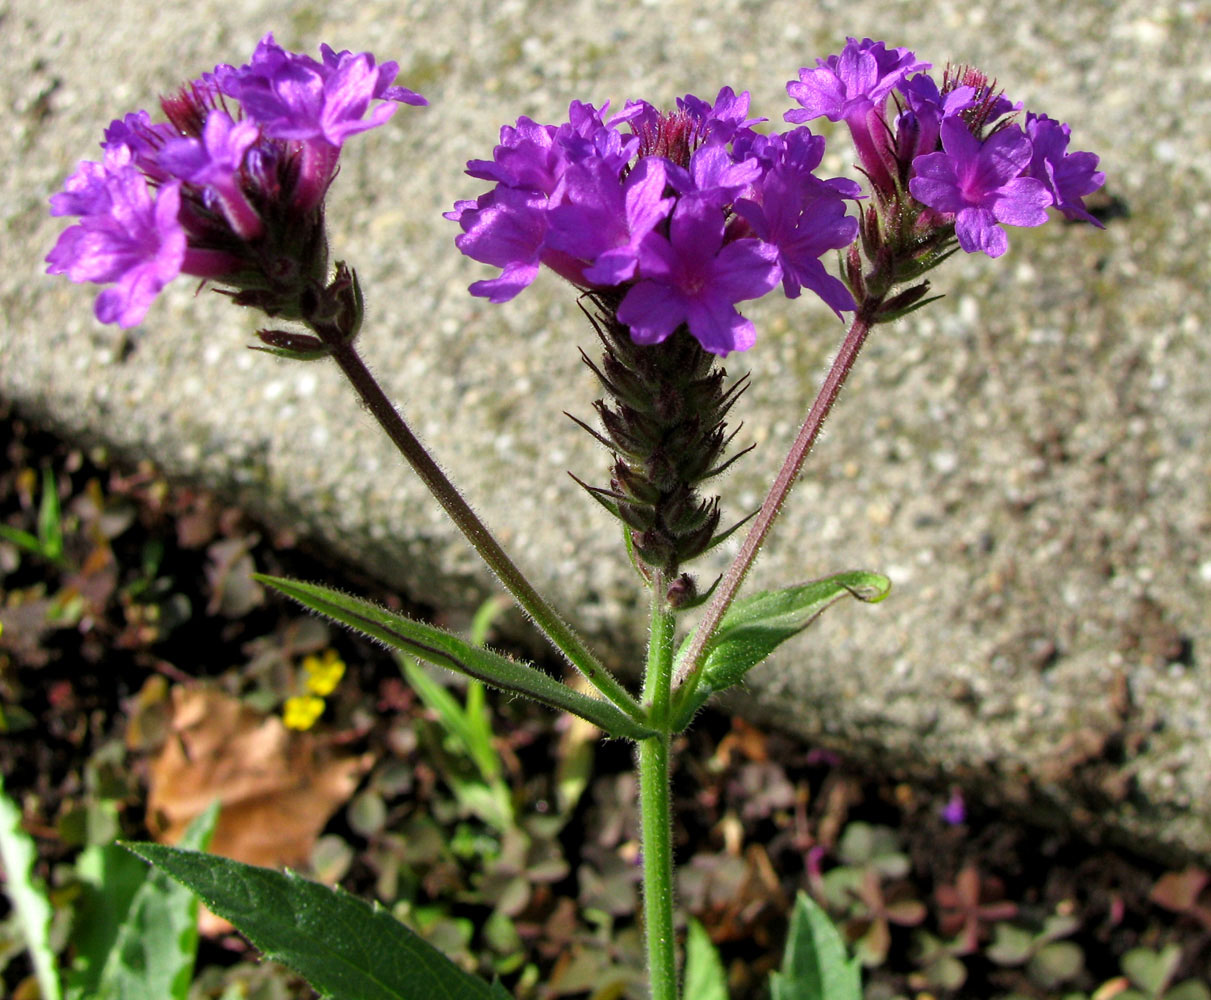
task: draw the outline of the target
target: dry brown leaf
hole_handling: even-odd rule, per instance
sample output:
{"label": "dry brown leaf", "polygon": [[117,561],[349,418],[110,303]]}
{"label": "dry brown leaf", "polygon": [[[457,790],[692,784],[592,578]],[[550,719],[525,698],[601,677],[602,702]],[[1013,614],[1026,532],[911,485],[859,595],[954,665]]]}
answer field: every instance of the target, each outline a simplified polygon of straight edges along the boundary
{"label": "dry brown leaf", "polygon": [[210,852],[246,863],[277,868],[306,864],[315,841],[331,815],[351,797],[370,762],[366,757],[334,756],[314,734],[289,732],[277,716],[265,716],[222,692],[205,688],[176,686],[171,693],[173,710],[168,739],[151,765],[147,825],[158,841],[176,844],[190,822],[217,798],[222,808]]}

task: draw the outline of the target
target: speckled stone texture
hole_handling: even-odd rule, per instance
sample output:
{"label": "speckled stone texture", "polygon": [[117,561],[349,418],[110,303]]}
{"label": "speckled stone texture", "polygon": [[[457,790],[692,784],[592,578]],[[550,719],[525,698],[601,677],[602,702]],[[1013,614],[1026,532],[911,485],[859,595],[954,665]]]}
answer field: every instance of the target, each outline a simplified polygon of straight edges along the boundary
{"label": "speckled stone texture", "polygon": [[[1010,233],[1011,251],[998,261],[961,255],[936,276],[945,300],[873,337],[752,581],[764,587],[857,567],[888,571],[897,587],[881,606],[841,605],[757,672],[736,705],[753,716],[875,760],[893,772],[966,786],[968,798],[1011,805],[1161,854],[1211,855],[1211,500],[1209,302],[1211,75],[1204,51],[1211,24],[1205,2],[1009,0],[993,8],[968,2],[479,2],[169,2],[116,4],[3,2],[3,244],[0,391],[29,415],[236,496],[273,523],[293,525],[405,590],[453,610],[470,608],[491,584],[328,366],[288,364],[244,349],[257,319],[180,280],[154,305],[143,327],[125,334],[92,319],[92,290],[43,276],[41,260],[63,224],[46,216],[46,199],[80,158],[94,156],[104,124],[219,62],[243,62],[267,29],[288,47],[315,52],[320,41],[400,61],[401,80],[433,102],[349,143],[329,204],[334,253],[357,268],[368,294],[363,351],[444,465],[522,563],[614,663],[633,659],[645,612],[613,526],[564,473],[601,478],[606,456],[560,412],[589,416],[594,386],[576,351],[594,344],[570,289],[549,274],[504,307],[469,298],[465,285],[492,272],[457,255],[443,210],[484,187],[460,172],[465,159],[489,155],[500,125],[522,114],[558,122],[572,99],[669,102],[688,91],[711,98],[722,84],[753,91],[753,113],[779,121],[796,70],[863,34],[914,48],[923,59],[979,64],[1029,107],[1074,124],[1074,148],[1100,152],[1110,192],[1130,209],[1103,232],[1059,223]],[[727,367],[753,373],[740,440],[758,445],[723,483],[733,513],[756,506],[843,331],[820,303],[771,296],[745,310],[760,330],[756,348]],[[849,171],[845,136],[832,132],[831,172]]]}

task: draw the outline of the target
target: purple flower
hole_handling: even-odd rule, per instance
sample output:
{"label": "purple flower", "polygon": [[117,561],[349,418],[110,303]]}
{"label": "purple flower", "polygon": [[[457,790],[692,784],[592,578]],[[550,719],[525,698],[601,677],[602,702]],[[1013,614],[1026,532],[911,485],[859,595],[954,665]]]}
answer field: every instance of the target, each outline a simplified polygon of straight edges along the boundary
{"label": "purple flower", "polygon": [[96,198],[90,204],[103,210],[82,215],[81,222],[65,230],[47,257],[48,273],[65,275],[76,282],[114,283],[96,298],[95,313],[99,321],[129,328],[141,322],[160,289],[180,273],[186,255],[186,236],[177,218],[180,200],[180,182],[169,183],[153,193],[140,173],[127,163],[106,171],[104,199]]}
{"label": "purple flower", "polygon": [[832,121],[844,121],[850,130],[861,166],[878,189],[891,191],[894,187],[892,167],[894,159],[888,147],[890,134],[884,122],[884,110],[888,96],[910,73],[929,68],[930,64],[917,60],[912,52],[904,48],[887,49],[886,43],[850,38],[841,53],[817,60],[817,69],[800,68],[798,81],[787,82],[787,94],[801,105],[801,110],[789,110],[783,117],[788,122],[799,123],[825,117]]}
{"label": "purple flower", "polygon": [[202,138],[187,137],[169,140],[159,153],[158,164],[170,175],[208,190],[214,204],[219,205],[232,231],[245,241],[256,239],[264,229],[261,220],[241,187],[240,174],[247,151],[260,137],[259,127],[251,119],[235,123],[227,112],[215,109],[206,120]]}
{"label": "purple flower", "polygon": [[556,143],[556,127],[548,125],[540,125],[526,117],[520,117],[516,126],[503,126],[500,135],[500,143],[494,151],[493,161],[469,160],[466,172],[471,176],[496,182],[512,188],[526,188],[549,194],[553,191],[567,163],[567,154],[564,147]]}
{"label": "purple flower", "polygon": [[546,126],[525,118],[504,128],[491,160],[470,160],[467,173],[496,185],[474,201],[459,201],[447,215],[464,230],[455,243],[469,257],[502,268],[500,277],[472,284],[471,293],[505,302],[532,281],[543,264],[588,292],[608,292],[637,343],[657,343],[684,325],[707,351],[723,354],[751,346],[756,333],[734,306],[765,293],[785,277],[786,292],[794,297],[803,286],[818,292],[834,310],[853,308],[853,302],[836,279],[829,279],[816,257],[838,244],[841,233],[852,239],[856,223],[844,221],[843,196],[858,193],[851,181],[819,179],[813,172],[823,153],[823,141],[802,127],[783,136],[762,136],[752,131],[748,95],[724,87],[712,104],[690,95],[677,101],[677,110],[665,114],[646,102],[629,102],[622,113],[607,120],[593,105],[573,102],[567,123]]}
{"label": "purple flower", "polygon": [[618,319],[629,326],[636,343],[651,344],[663,341],[683,322],[706,351],[721,355],[751,347],[755,341],[755,327],[734,309],[735,302],[761,297],[779,282],[776,247],[753,239],[743,239],[723,245],[723,220],[709,200],[682,199],[672,217],[668,240],[653,232],[645,242],[641,254],[641,278],[626,294],[618,309]]}
{"label": "purple flower", "polygon": [[1094,153],[1084,152],[1066,153],[1070,135],[1069,126],[1042,115],[1027,113],[1026,132],[1032,142],[1032,158],[1027,174],[1042,182],[1051,194],[1054,205],[1069,219],[1086,221],[1100,228],[1104,228],[1101,222],[1086,210],[1082,198],[1103,186],[1106,177],[1097,168],[1099,158]]}
{"label": "purple flower", "polygon": [[1036,226],[1047,221],[1046,209],[1053,201],[1043,182],[1021,174],[1031,164],[1032,144],[1020,127],[1012,126],[998,130],[982,143],[959,117],[946,118],[941,127],[942,152],[919,156],[912,162],[916,175],[909,183],[909,191],[920,203],[941,213],[954,216],[956,236],[965,252],[983,251],[993,258],[1001,256],[1008,247],[1008,238],[999,225]]}
{"label": "purple flower", "polygon": [[936,151],[939,144],[941,123],[947,117],[952,117],[972,106],[976,100],[976,87],[962,86],[946,93],[942,92],[935,81],[927,73],[920,73],[898,85],[907,105],[896,119],[895,130],[897,159],[902,163],[911,163],[916,156]]}
{"label": "purple flower", "polygon": [[966,805],[961,791],[956,788],[952,792],[948,800],[939,811],[940,817],[948,824],[952,826],[960,825],[966,821]]}
{"label": "purple flower", "polygon": [[[270,34],[260,41],[250,63],[239,69],[220,67],[215,72],[223,92],[241,102],[246,114],[255,119],[271,138],[305,141],[319,140],[339,148],[349,136],[382,125],[395,111],[394,101],[419,106],[427,103],[423,97],[405,88],[390,86],[398,72],[398,65],[391,61],[377,68],[372,54],[335,53],[328,45],[321,46],[323,62],[281,49]],[[379,97],[387,101],[370,109],[370,101]]]}
{"label": "purple flower", "polygon": [[806,122],[825,116],[832,121],[863,121],[870,110],[881,104],[887,96],[909,73],[930,68],[930,64],[917,60],[912,52],[903,48],[887,49],[885,43],[864,39],[860,42],[851,37],[840,54],[817,60],[817,69],[800,68],[799,81],[787,83],[787,94],[802,106],[802,110],[791,110],[784,115],[785,120],[794,123]]}
{"label": "purple flower", "polygon": [[487,297],[493,303],[509,301],[533,281],[538,271],[547,230],[544,196],[519,188],[502,186],[482,196],[478,202],[463,203],[455,209],[465,233],[455,240],[461,251],[475,259],[504,269],[498,278],[475,283],[471,288],[472,295]]}
{"label": "purple flower", "polygon": [[785,294],[790,298],[797,298],[804,286],[813,291],[840,317],[842,310],[853,310],[855,306],[852,294],[839,279],[827,273],[819,258],[826,251],[846,247],[854,241],[858,228],[857,220],[846,215],[845,203],[833,193],[807,192],[783,171],[772,171],[763,188],[764,204],[741,200],[737,205],[737,212],[749,222],[757,236],[777,248]]}
{"label": "purple flower", "polygon": [[668,217],[676,199],[663,197],[666,184],[666,166],[663,160],[648,158],[640,161],[619,187],[617,173],[601,161],[590,161],[571,168],[567,174],[566,201],[550,210],[549,245],[575,258],[595,261],[583,271],[584,280],[597,285],[620,285],[634,277],[639,261],[639,250],[653,229]]}
{"label": "purple flower", "polygon": [[322,46],[323,62],[282,50],[268,34],[245,67],[220,66],[160,102],[168,121],[155,124],[144,110],[112,122],[104,135],[102,163],[83,162],[50,201],[52,214],[80,216],[80,222],[65,232],[47,258],[48,273],[65,274],[72,280],[115,284],[97,298],[97,317],[129,327],[141,321],[158,291],[179,272],[216,279],[230,286],[236,303],[257,306],[272,315],[300,318],[304,291],[327,276],[327,243],[323,228],[322,199],[337,169],[340,147],[349,136],[383,123],[394,110],[394,102],[423,104],[425,99],[392,83],[399,68],[393,62],[377,66],[371,54],[336,53]]}

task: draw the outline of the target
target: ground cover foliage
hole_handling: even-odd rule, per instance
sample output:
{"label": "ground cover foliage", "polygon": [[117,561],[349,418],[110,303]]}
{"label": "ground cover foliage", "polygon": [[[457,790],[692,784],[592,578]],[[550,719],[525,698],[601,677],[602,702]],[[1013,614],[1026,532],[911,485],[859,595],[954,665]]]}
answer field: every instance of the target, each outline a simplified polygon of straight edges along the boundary
{"label": "ground cover foliage", "polygon": [[[628,748],[601,742],[593,727],[521,701],[486,696],[308,616],[258,585],[253,573],[330,580],[400,609],[400,599],[328,563],[287,532],[273,532],[203,491],[169,483],[154,469],[71,447],[0,407],[0,728],[0,774],[38,851],[34,867],[52,903],[50,945],[65,970],[85,952],[92,858],[118,838],[177,840],[213,799],[223,804],[211,851],[252,863],[292,869],[385,905],[441,950],[524,998],[639,996],[643,979],[642,945],[631,920],[637,904],[637,809]],[[1211,876],[1197,867],[1170,867],[981,808],[978,792],[861,771],[826,747],[810,747],[721,713],[705,712],[683,739],[674,786],[680,900],[719,950],[733,998],[765,997],[797,891],[806,890],[831,913],[865,967],[866,997],[1060,997],[1206,999],[1211,959]],[[191,997],[276,999],[311,995],[292,973],[263,961],[222,921],[204,912]],[[20,999],[37,996],[16,913],[10,907],[0,921],[1,994]],[[441,609],[404,607],[439,623],[488,633],[498,601],[471,623],[446,621]]]}

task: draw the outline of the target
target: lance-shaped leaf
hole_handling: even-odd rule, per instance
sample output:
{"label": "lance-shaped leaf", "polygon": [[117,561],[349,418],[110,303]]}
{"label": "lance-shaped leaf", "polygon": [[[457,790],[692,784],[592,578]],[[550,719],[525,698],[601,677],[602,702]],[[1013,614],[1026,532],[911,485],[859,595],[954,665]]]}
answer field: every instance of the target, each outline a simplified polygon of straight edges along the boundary
{"label": "lance-shaped leaf", "polygon": [[611,703],[581,694],[536,668],[474,645],[445,630],[417,622],[369,602],[320,585],[257,574],[256,579],[280,591],[303,605],[418,658],[471,676],[489,685],[525,696],[554,708],[569,712],[590,721],[612,736],[640,740],[654,735],[654,731],[635,721]]}
{"label": "lance-shaped leaf", "polygon": [[774,1000],[861,1000],[862,994],[860,967],[858,959],[849,957],[840,935],[824,911],[804,893],[799,893],[794,909],[783,958],[782,971],[771,974],[771,995]]}
{"label": "lance-shaped leaf", "polygon": [[377,904],[372,905],[341,890],[314,883],[292,873],[252,866],[223,858],[144,842],[127,846],[197,894],[213,912],[231,921],[268,957],[298,971],[323,997],[337,1000],[509,1000],[504,989],[465,972]]}
{"label": "lance-shaped leaf", "polygon": [[702,924],[691,918],[687,931],[683,994],[689,1000],[729,1000],[726,974],[719,954]]}
{"label": "lance-shaped leaf", "polygon": [[[779,645],[808,627],[828,607],[846,595],[872,604],[887,596],[891,585],[886,576],[863,571],[852,571],[805,584],[774,591],[763,591],[734,603],[722,619],[715,634],[707,645],[701,669],[696,677],[692,675],[678,691],[674,710],[675,728],[682,729],[711,695],[740,683],[747,672],[762,661]],[[692,633],[679,648],[676,664],[678,668],[691,645]]]}

